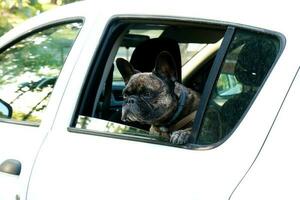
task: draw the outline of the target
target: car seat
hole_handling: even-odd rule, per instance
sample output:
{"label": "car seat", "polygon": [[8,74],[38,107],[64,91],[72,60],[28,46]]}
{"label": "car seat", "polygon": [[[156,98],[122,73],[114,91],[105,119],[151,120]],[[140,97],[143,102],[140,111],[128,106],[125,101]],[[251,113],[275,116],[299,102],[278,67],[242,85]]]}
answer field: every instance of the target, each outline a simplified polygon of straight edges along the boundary
{"label": "car seat", "polygon": [[180,49],[178,44],[175,40],[164,38],[153,38],[155,39],[150,39],[143,42],[136,47],[131,57],[130,62],[133,65],[135,69],[141,72],[150,72],[154,69],[157,56],[163,51],[165,51],[169,52],[172,56],[175,62],[176,66],[177,77],[176,78],[178,82],[181,82],[181,56]]}
{"label": "car seat", "polygon": [[249,39],[244,43],[240,52],[238,56],[237,61],[235,68],[235,75],[237,79],[243,86],[242,92],[234,96],[225,102],[221,108],[222,124],[223,134],[228,134],[236,125],[248,108],[250,104],[266,77],[276,57],[277,48],[273,41],[268,38],[260,37],[262,38],[255,38]]}

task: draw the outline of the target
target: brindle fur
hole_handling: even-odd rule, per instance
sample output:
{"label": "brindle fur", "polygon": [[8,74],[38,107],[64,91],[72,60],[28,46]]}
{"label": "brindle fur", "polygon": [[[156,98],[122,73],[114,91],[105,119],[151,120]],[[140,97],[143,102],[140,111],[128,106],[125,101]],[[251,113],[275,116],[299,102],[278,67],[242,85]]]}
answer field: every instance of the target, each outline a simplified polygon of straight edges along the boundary
{"label": "brindle fur", "polygon": [[[183,144],[188,141],[191,131],[192,121],[181,130],[173,130],[167,129],[178,122],[181,119],[198,109],[200,97],[198,93],[178,83],[175,78],[176,77],[173,59],[170,54],[166,52],[162,52],[157,58],[156,65],[152,73],[143,73],[137,72],[129,62],[124,59],[118,58],[117,61],[117,66],[125,81],[126,85],[123,91],[124,100],[125,102],[122,108],[122,121],[136,121],[142,123],[151,125],[150,134],[158,135],[169,139],[173,144]],[[178,108],[179,99],[183,89],[187,91],[185,105],[177,118],[170,125],[170,121]]]}

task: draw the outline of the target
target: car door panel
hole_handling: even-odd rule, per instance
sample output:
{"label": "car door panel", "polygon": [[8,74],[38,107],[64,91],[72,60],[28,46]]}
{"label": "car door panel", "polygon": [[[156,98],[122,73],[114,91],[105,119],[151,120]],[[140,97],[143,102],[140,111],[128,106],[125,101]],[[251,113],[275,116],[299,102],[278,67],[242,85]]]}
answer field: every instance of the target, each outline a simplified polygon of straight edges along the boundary
{"label": "car door panel", "polygon": [[[44,146],[36,165],[29,189],[29,199],[38,199],[43,196],[46,199],[62,199],[66,198],[77,199],[89,199],[93,198],[116,199],[122,198],[141,199],[164,199],[166,198],[179,199],[185,198],[190,199],[196,199],[205,197],[207,199],[222,199],[229,196],[232,190],[250,164],[251,160],[243,157],[251,155],[256,151],[249,153],[242,152],[243,156],[237,152],[233,152],[228,148],[219,148],[208,151],[187,150],[178,148],[103,137],[68,132],[61,135],[52,135],[47,138],[47,142]],[[47,184],[48,187],[43,187],[40,183]],[[217,187],[219,192],[214,192]]]}
{"label": "car door panel", "polygon": [[[25,199],[27,191],[27,186],[35,159],[44,140],[52,124],[63,90],[56,90],[52,93],[51,89],[47,89],[46,87],[53,88],[54,83],[48,81],[36,82],[37,84],[31,80],[24,78],[27,75],[23,75],[23,79],[27,82],[17,85],[20,89],[15,91],[16,98],[7,103],[14,104],[12,111],[13,111],[12,119],[0,119],[0,164],[3,168],[0,173],[0,187],[2,188],[0,194],[0,199]],[[10,41],[11,43],[2,42],[2,54],[12,54],[21,58],[24,54],[18,52],[25,52],[22,49],[23,46],[29,44],[33,47],[37,39],[46,38],[42,35],[43,31],[48,32],[49,34],[58,32],[51,28],[59,27],[63,24],[75,22],[68,19],[60,18],[59,24],[56,20],[59,18],[56,16],[48,16],[46,23],[42,20],[33,19],[23,25],[22,31],[18,28],[13,30],[1,38],[1,41]],[[36,101],[37,96],[33,97],[23,101],[24,97],[32,93],[42,91],[45,87],[49,93],[40,102],[30,103]],[[66,86],[67,77],[69,76],[67,67],[59,73],[61,76],[57,82],[56,87],[62,89]],[[6,168],[15,167],[14,165],[9,165],[9,161],[20,162],[20,174],[16,175],[8,174]],[[39,110],[43,110],[43,122],[36,122],[30,120],[36,120],[36,118],[30,118],[31,114]],[[29,105],[30,110],[26,110],[27,114],[21,115],[16,110],[22,105],[22,101]],[[39,108],[42,102],[52,94],[53,97],[47,106],[50,109],[44,109],[44,106]],[[46,52],[32,51],[35,52],[34,56],[38,56]],[[36,42],[37,46],[47,40],[43,39]],[[0,98],[8,98],[3,90]],[[26,53],[32,53],[30,49],[26,47]],[[1,71],[8,69],[4,64]],[[3,63],[7,57],[2,57],[1,62]],[[22,66],[17,63],[12,69],[16,66],[17,68]],[[11,81],[19,76],[12,76]],[[6,75],[10,75],[11,71],[7,71]],[[18,59],[16,58],[10,60],[13,62]],[[2,76],[2,87],[3,85],[4,76]],[[43,62],[40,58],[37,62]],[[70,48],[65,51],[69,53]],[[23,74],[34,72],[24,72]],[[16,79],[16,83],[21,80]],[[70,64],[68,68],[73,67]],[[34,38],[37,34],[38,38]],[[22,77],[22,73],[18,75]],[[74,41],[71,41],[73,46]],[[22,89],[23,85],[25,90]],[[71,52],[69,56],[73,54]],[[57,77],[55,77],[55,82]]]}
{"label": "car door panel", "polygon": [[[272,127],[269,133],[268,138],[260,153],[257,157],[255,164],[251,168],[232,196],[232,199],[299,199],[298,187],[300,178],[299,173],[294,173],[299,171],[300,164],[297,159],[298,157],[298,151],[297,151],[299,139],[299,135],[297,131],[299,129],[297,116],[299,109],[299,101],[300,97],[299,93],[300,85],[300,80],[299,67],[291,84],[285,99]],[[289,144],[286,146],[283,144]],[[288,163],[294,163],[291,165]]]}

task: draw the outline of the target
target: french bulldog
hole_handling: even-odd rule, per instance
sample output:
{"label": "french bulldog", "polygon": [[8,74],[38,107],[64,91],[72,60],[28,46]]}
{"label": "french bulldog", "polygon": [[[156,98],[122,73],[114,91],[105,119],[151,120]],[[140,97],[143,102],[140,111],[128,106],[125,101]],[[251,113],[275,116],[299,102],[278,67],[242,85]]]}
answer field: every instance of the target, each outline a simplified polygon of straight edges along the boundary
{"label": "french bulldog", "polygon": [[[124,103],[122,107],[122,121],[133,122],[137,122],[151,125],[150,134],[160,136],[167,139],[174,144],[186,144],[190,139],[194,115],[198,108],[200,97],[198,93],[177,82],[176,78],[177,74],[175,63],[173,57],[166,51],[162,51],[157,57],[154,68],[152,72],[139,72],[126,60],[122,58],[117,58],[116,64],[125,82],[125,86],[123,93]],[[182,123],[178,127],[178,123]]]}

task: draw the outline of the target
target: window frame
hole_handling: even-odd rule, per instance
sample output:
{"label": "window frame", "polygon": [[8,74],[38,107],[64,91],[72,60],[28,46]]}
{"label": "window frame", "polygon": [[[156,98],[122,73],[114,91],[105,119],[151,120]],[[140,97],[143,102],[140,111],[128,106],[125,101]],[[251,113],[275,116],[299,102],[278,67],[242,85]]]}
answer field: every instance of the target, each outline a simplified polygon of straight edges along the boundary
{"label": "window frame", "polygon": [[[224,60],[235,33],[236,29],[242,29],[254,32],[267,34],[276,37],[279,41],[279,48],[277,56],[265,78],[241,119],[236,126],[237,127],[247,113],[248,112],[268,77],[272,71],[283,51],[286,43],[286,40],[284,35],[278,32],[252,26],[233,23],[214,20],[199,19],[182,17],[158,16],[154,15],[114,15],[107,23],[97,49],[94,55],[100,55],[95,58],[90,66],[78,99],[75,108],[68,130],[69,132],[74,133],[93,135],[105,137],[129,140],[156,144],[189,149],[202,149],[206,150],[216,148],[222,144],[232,135],[235,130],[235,128],[222,139],[216,143],[207,145],[194,144],[197,140],[207,106],[212,90],[222,68],[222,64]],[[192,128],[192,137],[191,142],[185,145],[175,145],[168,142],[151,140],[152,139],[144,139],[128,135],[106,133],[100,130],[98,131],[76,128],[77,117],[83,114],[84,107],[88,98],[87,92],[95,85],[102,86],[108,74],[107,65],[111,56],[111,51],[115,43],[122,33],[118,31],[127,23],[146,23],[153,24],[180,25],[206,27],[219,29],[224,28],[225,32],[223,41],[217,53],[205,84],[201,100],[199,106]],[[97,84],[93,84],[96,78],[95,74],[101,74]],[[90,98],[94,100],[96,97]]]}
{"label": "window frame", "polygon": [[[1,54],[14,45],[23,40],[34,35],[35,34],[48,29],[51,28],[67,24],[74,23],[81,23],[83,27],[85,20],[83,17],[70,17],[72,18],[67,18],[53,21],[42,24],[37,26],[23,34],[18,36],[5,44],[1,47],[0,48],[0,54]],[[40,127],[40,126],[43,121],[42,119],[40,123],[36,123],[25,121],[20,121],[9,119],[4,118],[0,118],[0,123],[7,123],[16,125],[20,125],[34,127]],[[82,27],[79,31],[77,36],[74,41],[75,41],[79,34],[82,29]],[[53,91],[55,87],[56,86],[54,86]],[[51,94],[50,97],[51,99]]]}
{"label": "window frame", "polygon": [[[221,145],[229,138],[230,138],[249,111],[251,109],[252,105],[255,101],[260,92],[268,78],[281,55],[284,49],[286,44],[286,40],[284,35],[278,32],[273,31],[260,28],[253,27],[245,25],[240,25],[240,24],[234,26],[235,30],[233,33],[231,40],[232,42],[233,36],[234,36],[237,29],[254,33],[262,33],[266,35],[272,36],[278,39],[279,43],[279,48],[276,57],[273,62],[268,71],[261,84],[257,89],[257,91],[248,105],[246,110],[245,110],[243,114],[232,130],[223,138],[217,142],[213,144],[206,145],[194,144],[193,143],[189,144],[190,148],[205,149],[212,149],[216,148]],[[203,118],[206,110],[202,110],[201,114],[199,119],[198,116],[199,112],[197,114],[193,125],[192,134],[196,134],[193,137],[194,141],[193,142],[197,141],[201,129],[202,123],[204,118]],[[225,54],[222,58],[221,62],[218,69],[218,73],[216,75],[215,80],[213,84],[215,84],[222,70],[223,62],[225,60],[227,52],[225,52]],[[205,100],[209,101],[210,97],[210,94]],[[207,81],[204,87],[204,91],[206,87],[206,84],[208,84],[208,81]],[[228,47],[230,46],[231,42],[230,42]],[[198,109],[199,110],[200,110],[200,105]],[[221,47],[222,49],[222,44]],[[193,127],[196,126],[195,128]]]}
{"label": "window frame", "polygon": [[215,58],[209,74],[207,80],[205,84],[203,93],[198,109],[193,125],[192,130],[191,144],[195,144],[198,139],[200,130],[204,117],[205,113],[214,85],[219,74],[219,72],[222,66],[223,61],[227,53],[228,49],[230,45],[235,32],[235,27],[233,27],[229,25],[224,35],[224,38]]}

